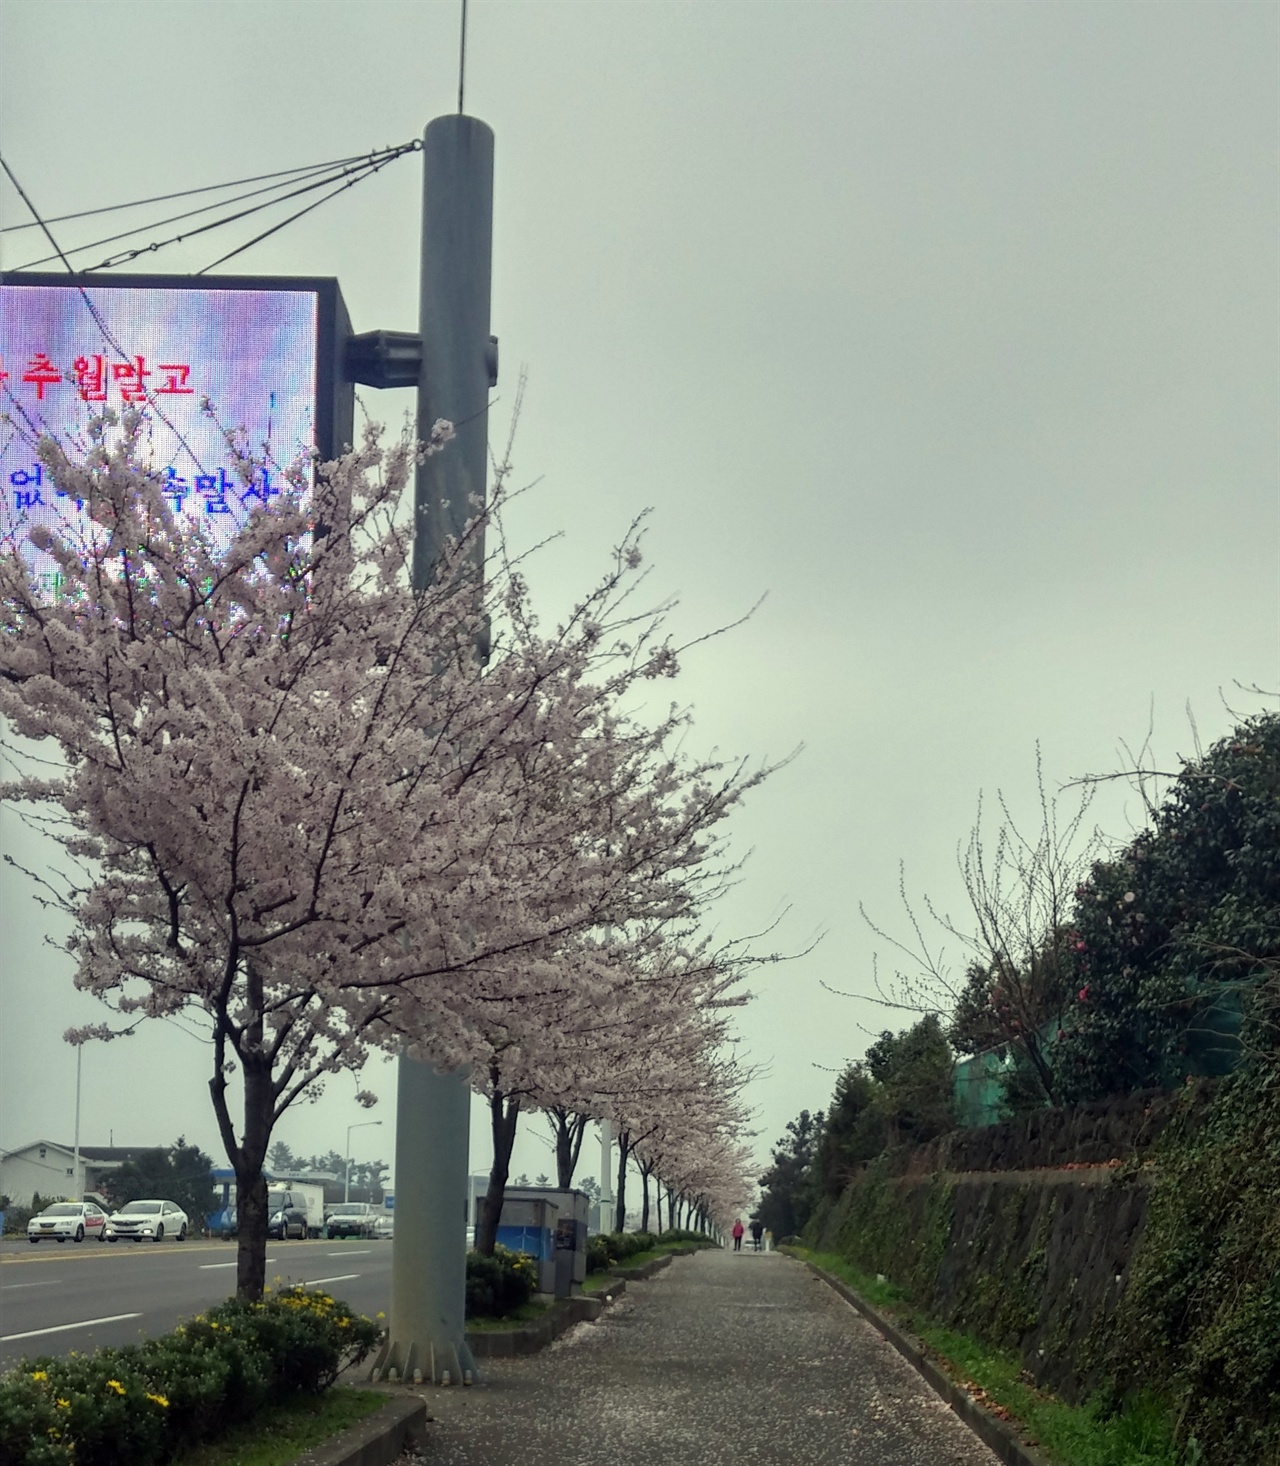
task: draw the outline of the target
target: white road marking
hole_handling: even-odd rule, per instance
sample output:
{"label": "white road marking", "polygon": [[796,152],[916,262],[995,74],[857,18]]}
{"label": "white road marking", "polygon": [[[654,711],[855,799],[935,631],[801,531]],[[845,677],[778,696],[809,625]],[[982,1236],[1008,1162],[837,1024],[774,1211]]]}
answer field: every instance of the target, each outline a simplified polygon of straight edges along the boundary
{"label": "white road marking", "polygon": [[374,1249],[364,1249],[358,1250],[344,1249],[341,1251],[328,1253],[327,1256],[344,1256],[367,1255],[371,1253]]}
{"label": "white road marking", "polygon": [[350,1280],[358,1278],[360,1274],[350,1274],[320,1279],[308,1280],[304,1283],[304,1286],[311,1287],[331,1283]]}
{"label": "white road marking", "polygon": [[59,1284],[62,1280],[49,1280],[45,1281],[3,1285],[3,1290],[9,1290],[13,1289],[55,1285]]}
{"label": "white road marking", "polygon": [[199,1270],[214,1270],[226,1268],[232,1268],[238,1265],[234,1262],[227,1262],[229,1263],[203,1265],[199,1265]]}
{"label": "white road marking", "polygon": [[140,1312],[133,1312],[106,1317],[42,1329],[0,1336],[0,1343],[8,1342],[41,1336],[136,1318],[142,1316]]}

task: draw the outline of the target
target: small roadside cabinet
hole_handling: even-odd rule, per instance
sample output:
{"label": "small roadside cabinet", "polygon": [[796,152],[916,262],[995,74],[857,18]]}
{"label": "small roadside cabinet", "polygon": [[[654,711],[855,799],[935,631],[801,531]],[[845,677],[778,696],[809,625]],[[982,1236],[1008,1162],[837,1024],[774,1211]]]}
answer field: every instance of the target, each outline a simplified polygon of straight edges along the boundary
{"label": "small roadside cabinet", "polygon": [[579,1290],[586,1276],[587,1219],[590,1200],[582,1191],[540,1187],[519,1187],[506,1190],[496,1241],[504,1247],[533,1256],[538,1262],[538,1291],[564,1298]]}

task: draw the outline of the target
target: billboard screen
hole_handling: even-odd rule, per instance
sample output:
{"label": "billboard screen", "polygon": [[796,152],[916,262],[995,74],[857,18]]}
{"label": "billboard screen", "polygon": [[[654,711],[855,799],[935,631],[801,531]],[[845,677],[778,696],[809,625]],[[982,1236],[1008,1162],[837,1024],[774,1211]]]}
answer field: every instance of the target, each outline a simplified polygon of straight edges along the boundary
{"label": "billboard screen", "polygon": [[[87,447],[87,421],[107,408],[141,407],[145,416],[143,449],[146,465],[166,479],[166,497],[177,516],[200,522],[216,541],[225,541],[256,504],[279,494],[285,469],[315,449],[330,458],[350,437],[350,386],[337,369],[349,327],[336,281],[299,279],[61,276],[23,274],[0,280],[0,542],[10,544],[37,523],[73,525],[82,510],[54,489],[34,452],[41,436],[51,435],[74,456]],[[242,428],[247,452],[264,463],[245,484],[224,434]],[[52,561],[28,547],[24,552],[38,577],[56,595]]]}

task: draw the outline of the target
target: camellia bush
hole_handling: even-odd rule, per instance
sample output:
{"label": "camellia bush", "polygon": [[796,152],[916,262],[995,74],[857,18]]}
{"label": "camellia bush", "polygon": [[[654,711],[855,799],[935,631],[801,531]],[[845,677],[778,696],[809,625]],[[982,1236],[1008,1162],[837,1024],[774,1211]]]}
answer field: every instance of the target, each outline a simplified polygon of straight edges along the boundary
{"label": "camellia bush", "polygon": [[1274,1021],[1274,971],[1280,959],[1280,716],[1265,713],[1245,720],[1197,761],[1184,767],[1146,829],[1113,859],[1098,862],[1077,892],[1069,944],[1075,1000],[1053,1047],[1053,1060],[1066,1101],[1092,1100],[1147,1087],[1176,1087],[1188,1074],[1219,1072],[1250,1056],[1273,1060],[1278,1046]]}
{"label": "camellia bush", "polygon": [[100,1349],[90,1354],[30,1359],[0,1378],[0,1466],[142,1466],[169,1461],[177,1451],[212,1439],[265,1406],[302,1394],[317,1394],[333,1384],[343,1369],[364,1360],[379,1339],[382,1325],[356,1314],[326,1293],[295,1286],[255,1304],[234,1299],[194,1317],[171,1333],[134,1346]]}

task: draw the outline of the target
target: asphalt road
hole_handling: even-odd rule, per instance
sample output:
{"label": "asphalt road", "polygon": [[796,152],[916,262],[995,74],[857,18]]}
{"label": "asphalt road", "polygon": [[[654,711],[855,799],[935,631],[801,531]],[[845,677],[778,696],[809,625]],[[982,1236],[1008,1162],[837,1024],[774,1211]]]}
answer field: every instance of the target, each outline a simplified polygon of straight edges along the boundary
{"label": "asphalt road", "polygon": [[[234,1293],[235,1243],[191,1240],[184,1243],[39,1243],[6,1239],[0,1247],[0,1371],[12,1367],[24,1356],[65,1353],[133,1342],[171,1330],[177,1323]],[[389,1306],[391,1242],[349,1239],[271,1244],[268,1249],[267,1278],[318,1284],[370,1317]]]}

